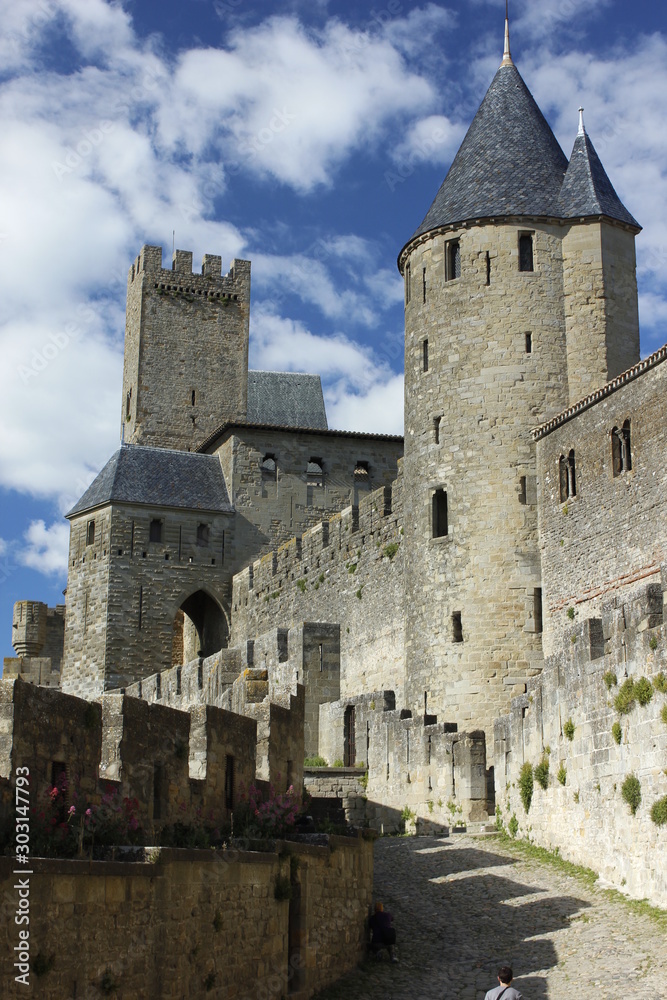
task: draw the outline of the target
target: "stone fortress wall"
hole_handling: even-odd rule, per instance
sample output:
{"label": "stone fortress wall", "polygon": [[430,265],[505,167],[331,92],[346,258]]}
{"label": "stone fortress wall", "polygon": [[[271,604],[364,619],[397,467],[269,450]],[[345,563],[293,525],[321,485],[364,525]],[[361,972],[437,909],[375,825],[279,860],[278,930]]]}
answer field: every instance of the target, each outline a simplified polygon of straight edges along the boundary
{"label": "stone fortress wall", "polygon": [[48,687],[60,687],[61,681],[65,619],[65,605],[58,605],[54,608],[49,608],[44,602],[26,601],[17,601],[13,607],[12,644],[17,653],[16,658],[5,658],[4,663],[3,678],[8,680],[20,676],[29,682]]}
{"label": "stone fortress wall", "polygon": [[[667,795],[667,688],[662,684],[667,675],[667,634],[664,622],[664,602],[667,591],[667,564],[661,566],[661,583],[639,585],[603,602],[598,617],[573,620],[561,646],[547,657],[542,674],[529,683],[527,693],[512,701],[510,714],[497,720],[495,729],[496,801],[500,821],[506,829],[514,822],[517,834],[549,849],[557,849],[564,858],[597,871],[607,883],[637,898],[647,898],[660,907],[667,907],[667,868],[664,849],[664,828],[650,819],[653,804]],[[529,811],[524,808],[520,793],[521,769],[527,762],[534,767],[547,760],[546,790],[535,780]],[[623,713],[614,706],[622,686],[630,679],[636,682],[645,677],[650,701],[642,706],[639,698]],[[623,784],[631,775],[639,780],[641,800],[634,814],[622,795]]]}

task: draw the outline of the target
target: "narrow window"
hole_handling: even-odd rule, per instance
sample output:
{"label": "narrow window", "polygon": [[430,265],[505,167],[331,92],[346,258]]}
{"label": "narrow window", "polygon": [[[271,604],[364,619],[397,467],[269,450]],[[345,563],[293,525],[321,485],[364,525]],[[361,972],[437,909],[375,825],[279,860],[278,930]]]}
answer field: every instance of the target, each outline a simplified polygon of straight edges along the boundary
{"label": "narrow window", "polygon": [[161,690],[162,685],[161,684],[161,674],[158,673],[156,676],[156,700],[160,700],[162,691]]}
{"label": "narrow window", "polygon": [[193,389],[191,393],[191,405],[195,407],[196,399],[196,391]]}
{"label": "narrow window", "polygon": [[158,543],[162,542],[163,527],[163,523],[161,519],[152,519],[150,523],[149,536],[149,541],[152,542]]}
{"label": "narrow window", "polygon": [[410,302],[411,294],[411,268],[410,263],[407,263],[405,269],[405,301],[406,305]]}
{"label": "narrow window", "polygon": [[138,629],[141,630],[142,628],[143,602],[143,586],[140,586],[139,593],[138,621]]}
{"label": "narrow window", "polygon": [[438,489],[433,493],[432,502],[432,538],[445,537],[448,533],[448,520],[447,497],[446,491],[442,489]]}
{"label": "narrow window", "polygon": [[200,660],[198,666],[197,675],[198,689],[201,690],[203,689],[203,665]]}
{"label": "narrow window", "polygon": [[527,501],[527,490],[526,492],[527,481],[526,476],[520,476],[519,504],[525,505]]}
{"label": "narrow window", "polygon": [[176,695],[181,695],[182,691],[182,669],[179,665],[176,672]]}
{"label": "narrow window", "polygon": [[614,427],[611,434],[612,444],[613,475],[617,476],[625,472],[630,471],[632,467],[631,460],[630,437],[630,421],[626,419],[622,428]]}
{"label": "narrow window", "polygon": [[86,537],[86,545],[91,545],[94,543],[95,535],[95,520],[91,520],[87,522]]}
{"label": "narrow window", "polygon": [[422,287],[423,303],[426,303],[426,268],[423,268],[422,273]]}
{"label": "narrow window", "polygon": [[425,372],[429,370],[429,344],[428,339],[424,339],[422,346],[422,357],[423,371]]}
{"label": "narrow window", "polygon": [[575,458],[574,448],[568,453],[567,470],[567,494],[568,498],[577,496],[576,483]]}
{"label": "narrow window", "polygon": [[319,669],[321,673],[324,668],[324,664],[323,645],[321,642],[319,645]]}
{"label": "narrow window", "polygon": [[488,250],[486,253],[486,285],[490,287],[491,281],[491,262],[490,253]]}
{"label": "narrow window", "polygon": [[434,417],[433,423],[434,427],[434,438],[435,444],[440,444],[440,429],[441,417]]}
{"label": "narrow window", "polygon": [[312,506],[316,504],[316,500],[319,505],[322,502],[319,497],[319,493],[323,486],[323,470],[322,459],[317,457],[312,457],[307,465],[306,473],[307,495],[306,500],[307,506]]}
{"label": "narrow window", "polygon": [[277,468],[275,454],[267,453],[263,458],[260,464],[262,482],[275,482],[277,479]]}
{"label": "narrow window", "polygon": [[130,389],[126,396],[126,420],[130,420],[131,416],[131,406],[132,390]]}
{"label": "narrow window", "polygon": [[196,542],[198,547],[208,547],[210,538],[210,525],[201,522],[197,527],[197,531]]}
{"label": "narrow window", "polygon": [[368,478],[369,474],[369,465],[368,461],[364,460],[358,460],[355,465],[354,471],[353,473],[355,478],[364,480]]}
{"label": "narrow window", "polygon": [[229,810],[233,809],[234,803],[234,757],[231,755],[226,755],[225,780],[225,807]]}
{"label": "narrow window", "polygon": [[452,641],[456,643],[463,643],[462,620],[462,614],[460,611],[452,612]]}
{"label": "narrow window", "polygon": [[543,588],[535,588],[533,594],[533,602],[534,606],[533,610],[534,624],[534,629],[536,633],[542,633],[543,629],[542,589]]}
{"label": "narrow window", "polygon": [[533,233],[519,233],[519,270],[523,272],[531,272],[534,270],[533,261]]}
{"label": "narrow window", "polygon": [[565,502],[568,496],[567,487],[567,463],[565,458],[562,454],[559,459],[559,498],[561,503]]}
{"label": "narrow window", "polygon": [[525,332],[525,354],[532,354],[532,332]]}
{"label": "narrow window", "polygon": [[460,240],[449,240],[445,245],[445,281],[454,280],[460,278],[461,274]]}

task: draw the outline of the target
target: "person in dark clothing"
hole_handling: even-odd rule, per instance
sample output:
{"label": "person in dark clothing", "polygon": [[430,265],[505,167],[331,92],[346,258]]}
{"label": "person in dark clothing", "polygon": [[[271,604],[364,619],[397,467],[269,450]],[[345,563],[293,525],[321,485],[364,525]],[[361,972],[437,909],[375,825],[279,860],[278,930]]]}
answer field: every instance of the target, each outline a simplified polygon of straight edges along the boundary
{"label": "person in dark clothing", "polygon": [[388,951],[392,962],[397,963],[398,959],[395,953],[396,931],[392,926],[393,920],[391,913],[385,911],[382,902],[376,902],[374,914],[369,918],[369,927],[371,934],[370,950],[378,959],[385,947]]}
{"label": "person in dark clothing", "polygon": [[485,1000],[516,1000],[521,1000],[522,996],[520,992],[511,986],[513,979],[513,970],[508,966],[502,966],[498,972],[498,978],[499,986],[487,992]]}

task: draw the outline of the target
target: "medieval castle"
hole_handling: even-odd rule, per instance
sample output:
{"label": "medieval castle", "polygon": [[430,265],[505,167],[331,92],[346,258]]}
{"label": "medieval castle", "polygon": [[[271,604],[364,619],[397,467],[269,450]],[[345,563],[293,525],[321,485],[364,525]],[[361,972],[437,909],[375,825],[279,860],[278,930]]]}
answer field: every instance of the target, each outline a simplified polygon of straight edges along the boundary
{"label": "medieval castle", "polygon": [[[667,593],[667,347],[640,361],[635,249],[640,226],[618,198],[581,120],[568,160],[512,61],[507,37],[500,67],[426,216],[397,257],[405,285],[405,437],[329,430],[318,376],[248,370],[250,262],[236,259],[224,276],[219,256],[205,255],[200,275],[192,271],[192,254],[178,249],[168,270],[159,247],[145,245],[128,270],[121,445],[73,509],[65,608],[19,600],[14,609],[13,643],[18,659],[5,661],[4,687],[28,680],[92,702],[159,705],[194,713],[220,708],[256,719],[258,772],[269,778],[276,704],[298,713],[305,748],[291,735],[276,758],[289,780],[300,781],[304,754],[369,770],[363,795],[353,771],[308,772],[335,796],[349,778],[348,811],[381,830],[407,806],[418,825],[487,819],[494,809],[505,826],[513,816],[521,831],[666,906],[664,828],[651,818],[651,805],[667,794],[667,727],[662,720],[667,649],[663,611]],[[534,791],[529,821],[516,784],[523,764],[547,761],[547,785]],[[651,697],[620,711],[614,699],[624,682],[642,676],[653,683]],[[630,772],[642,782],[642,805],[631,817],[618,789]]]}

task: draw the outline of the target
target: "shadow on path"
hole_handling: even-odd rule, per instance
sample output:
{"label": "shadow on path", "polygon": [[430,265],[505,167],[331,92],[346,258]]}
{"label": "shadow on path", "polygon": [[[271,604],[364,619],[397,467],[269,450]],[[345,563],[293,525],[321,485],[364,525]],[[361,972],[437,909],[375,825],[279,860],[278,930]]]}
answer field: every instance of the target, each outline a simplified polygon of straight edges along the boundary
{"label": "shadow on path", "polygon": [[517,986],[528,1000],[548,1000],[546,976],[538,974],[558,964],[555,945],[547,936],[568,927],[573,916],[591,904],[575,896],[549,896],[536,880],[533,885],[515,877],[516,862],[508,857],[462,844],[429,840],[396,838],[376,841],[374,898],[381,899],[394,916],[397,930],[400,965],[370,960],[339,983],[317,995],[318,999],[393,1000],[443,1000],[447,998],[478,1000],[497,983],[496,976],[498,965],[508,963],[514,967]]}

